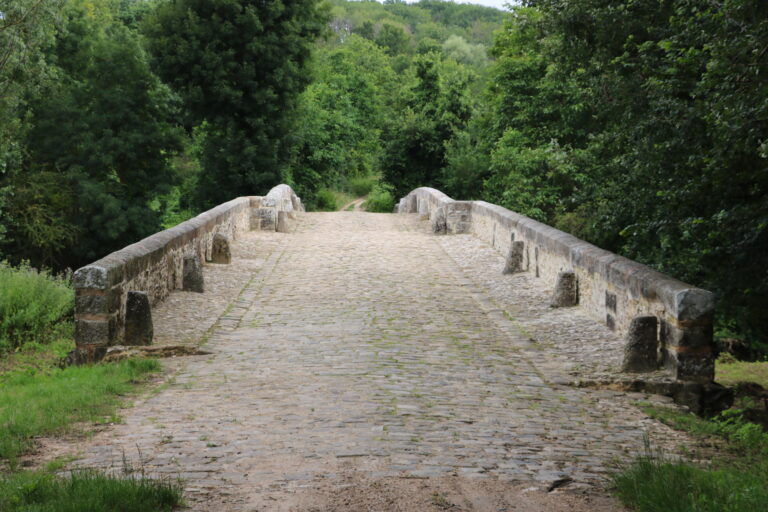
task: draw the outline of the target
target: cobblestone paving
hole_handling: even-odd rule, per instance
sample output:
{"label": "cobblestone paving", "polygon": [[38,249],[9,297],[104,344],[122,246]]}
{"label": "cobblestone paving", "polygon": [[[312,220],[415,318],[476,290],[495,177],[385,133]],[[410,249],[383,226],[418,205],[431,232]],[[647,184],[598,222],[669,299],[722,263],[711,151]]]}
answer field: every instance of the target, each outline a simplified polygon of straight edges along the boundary
{"label": "cobblestone paving", "polygon": [[[242,271],[242,291],[216,325],[206,347],[213,355],[190,358],[170,384],[123,414],[126,422],[98,435],[84,447],[80,467],[120,468],[123,454],[151,473],[178,474],[186,480],[188,497],[194,510],[275,510],[282,496],[318,482],[333,482],[341,473],[355,471],[373,479],[388,476],[419,478],[449,476],[549,482],[567,474],[581,483],[601,482],[610,464],[642,449],[643,433],[648,433],[655,445],[672,450],[686,439],[650,419],[630,405],[639,395],[565,387],[554,383],[560,367],[547,363],[547,351],[567,342],[570,333],[561,329],[550,339],[532,340],[526,325],[536,323],[534,315],[519,315],[502,310],[515,302],[509,291],[495,291],[462,255],[468,247],[492,258],[477,240],[430,236],[414,217],[354,212],[306,214],[294,234],[260,234],[269,248],[260,263]],[[178,298],[177,311],[194,315]],[[546,337],[546,329],[538,328],[536,338]]]}

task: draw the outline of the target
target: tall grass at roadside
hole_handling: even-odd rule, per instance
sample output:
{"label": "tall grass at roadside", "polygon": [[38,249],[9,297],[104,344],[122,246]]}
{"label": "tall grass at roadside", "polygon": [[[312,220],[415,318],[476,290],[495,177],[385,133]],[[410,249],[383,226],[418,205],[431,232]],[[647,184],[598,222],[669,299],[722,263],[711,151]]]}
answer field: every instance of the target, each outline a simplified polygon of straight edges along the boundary
{"label": "tall grass at roadside", "polygon": [[89,471],[77,471],[66,477],[59,477],[47,472],[22,472],[0,477],[0,510],[7,512],[99,512],[107,511],[141,512],[169,511],[182,503],[182,487],[179,482],[168,478],[160,479],[147,478],[144,474],[110,475]]}
{"label": "tall grass at roadside", "polygon": [[613,479],[615,492],[622,501],[640,512],[764,512],[768,506],[768,465],[764,460],[761,464],[748,466],[728,465],[718,468],[701,467],[688,463],[665,460],[660,454],[648,454],[641,457]]}
{"label": "tall grass at roadside", "polygon": [[626,466],[612,478],[614,491],[624,504],[640,512],[763,512],[768,508],[768,434],[758,425],[744,420],[739,410],[729,410],[710,420],[700,418],[692,414],[673,409],[645,406],[643,411],[678,430],[683,430],[696,437],[709,439],[718,438],[723,445],[720,452],[707,458],[707,464],[699,464],[666,458],[661,452],[652,452],[646,441],[646,453]]}
{"label": "tall grass at roadside", "polygon": [[56,332],[55,325],[71,315],[74,307],[74,292],[66,277],[56,277],[45,271],[39,271],[24,264],[14,268],[0,261],[0,352],[16,349],[28,341],[43,342],[52,339]]}
{"label": "tall grass at roadside", "polygon": [[30,448],[34,436],[49,435],[64,432],[74,423],[83,421],[98,422],[116,420],[115,413],[122,396],[130,392],[134,384],[144,380],[149,373],[158,371],[161,365],[155,360],[128,360],[115,364],[110,364],[51,369],[45,372],[30,369],[10,372],[0,376],[0,459],[5,459],[11,468],[15,467],[18,456]]}

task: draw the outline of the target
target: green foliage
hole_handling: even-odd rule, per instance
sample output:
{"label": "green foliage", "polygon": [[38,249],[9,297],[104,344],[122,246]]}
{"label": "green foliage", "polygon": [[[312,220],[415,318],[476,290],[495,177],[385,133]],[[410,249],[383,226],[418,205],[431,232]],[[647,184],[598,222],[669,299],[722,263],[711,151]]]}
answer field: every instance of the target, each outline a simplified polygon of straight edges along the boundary
{"label": "green foliage", "polygon": [[115,420],[115,414],[123,396],[133,388],[133,384],[142,380],[147,374],[159,371],[159,363],[154,360],[128,360],[112,365],[79,366],[45,371],[23,370],[13,371],[0,376],[0,459],[5,459],[13,468],[19,455],[30,449],[33,437],[64,432],[74,423],[84,421],[95,422]]}
{"label": "green foliage", "polygon": [[759,425],[743,420],[741,411],[730,410],[709,421],[692,414],[673,409],[644,406],[643,410],[652,417],[660,420],[678,430],[682,430],[700,438],[721,438],[725,443],[723,448],[727,453],[708,457],[709,463],[706,467],[680,461],[667,460],[661,453],[654,453],[646,446],[646,453],[614,475],[613,480],[614,491],[625,504],[643,512],[682,511],[731,511],[735,512],[763,510],[768,500],[768,491],[764,484],[768,476],[768,434]]}
{"label": "green foliage", "polygon": [[352,194],[357,197],[367,196],[377,185],[380,178],[377,176],[370,175],[366,176],[355,177],[348,180],[345,188]]}
{"label": "green foliage", "polygon": [[69,276],[56,277],[46,272],[37,271],[25,264],[15,268],[0,262],[0,333],[0,352],[16,349],[29,342],[44,342],[50,340],[55,331],[55,326],[72,314],[74,303],[74,293],[69,282]]}
{"label": "green foliage", "polygon": [[722,354],[718,359],[716,365],[716,382],[720,383],[726,386],[734,386],[741,382],[754,382],[768,389],[768,362],[750,362],[738,361],[734,359],[731,361],[722,361]]}
{"label": "green foliage", "polygon": [[767,60],[761,58],[768,43],[768,4],[757,0],[695,1],[685,0],[624,2],[545,0],[514,8],[490,53],[494,56],[483,131],[475,139],[475,148],[491,153],[482,196],[572,231],[575,235],[713,291],[720,297],[721,322],[732,330],[752,336],[754,345],[768,337],[768,322],[763,312],[768,304],[768,283],[762,270],[768,265],[768,177],[764,142],[768,136]]}
{"label": "green foliage", "polygon": [[404,92],[405,107],[387,135],[384,160],[382,166],[384,180],[393,186],[394,194],[401,197],[418,186],[436,186],[447,163],[446,146],[456,134],[465,128],[473,109],[468,94],[468,84],[473,79],[470,71],[451,60],[442,61],[437,53],[414,57],[413,66],[413,85]]}
{"label": "green foliage", "polygon": [[197,200],[198,206],[211,206],[239,196],[266,190],[280,181],[281,172],[290,155],[290,139],[294,112],[298,97],[308,83],[306,68],[312,43],[324,31],[327,15],[317,0],[297,0],[290,2],[259,2],[252,0],[176,0],[161,3],[144,24],[158,73],[183,97],[187,110],[186,122],[188,129],[207,121],[202,158],[204,172],[199,176]]}
{"label": "green foliage", "polygon": [[395,199],[390,187],[384,184],[378,183],[373,188],[363,206],[366,210],[371,212],[390,213],[393,211],[395,203]]}
{"label": "green foliage", "polygon": [[649,454],[640,458],[613,478],[614,491],[625,504],[640,512],[759,512],[765,510],[765,505],[768,501],[768,488],[764,485],[768,475],[768,461],[750,468],[729,466],[718,469],[710,469],[682,462],[669,461],[658,455]]}
{"label": "green foliage", "polygon": [[54,77],[24,91],[23,114],[25,129],[18,141],[21,157],[13,168],[0,177],[0,186],[11,191],[5,198],[7,238],[4,249],[14,260],[27,259],[36,265],[75,266],[99,257],[155,231],[159,227],[158,217],[147,204],[155,194],[166,192],[174,177],[168,164],[168,156],[179,148],[179,133],[175,125],[176,97],[152,74],[139,35],[115,20],[112,5],[105,0],[96,2],[69,0],[61,11],[61,21],[52,45],[37,55],[49,75]]}
{"label": "green foliage", "polygon": [[59,477],[47,472],[21,472],[0,477],[0,509],[7,512],[101,512],[107,510],[126,512],[149,512],[174,510],[183,503],[182,488],[180,482],[167,478],[153,478],[141,473],[131,473],[124,475],[111,475],[86,470],[74,472],[66,477]]}

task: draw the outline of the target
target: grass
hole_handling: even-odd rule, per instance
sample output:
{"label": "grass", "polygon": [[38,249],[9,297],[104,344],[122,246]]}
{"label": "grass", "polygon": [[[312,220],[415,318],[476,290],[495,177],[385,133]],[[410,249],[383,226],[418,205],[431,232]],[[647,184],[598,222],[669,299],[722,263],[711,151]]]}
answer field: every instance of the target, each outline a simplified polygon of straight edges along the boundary
{"label": "grass", "polygon": [[768,488],[765,484],[768,479],[768,465],[764,463],[760,466],[754,467],[727,466],[720,468],[701,467],[688,463],[665,460],[663,455],[650,453],[641,457],[629,468],[614,478],[614,489],[621,501],[640,512],[764,512],[768,504]]}
{"label": "grass", "polygon": [[67,276],[56,277],[44,271],[39,271],[24,264],[14,267],[0,262],[0,335],[0,352],[6,352],[17,349],[26,343],[33,341],[40,343],[46,342],[57,335],[56,327],[61,320],[71,316],[74,308],[74,293]]}
{"label": "grass", "polygon": [[58,434],[67,432],[75,422],[115,422],[117,408],[121,403],[121,398],[131,392],[135,384],[144,381],[148,374],[159,371],[161,365],[155,360],[128,360],[116,364],[70,367],[65,369],[51,368],[44,370],[26,367],[7,372],[0,377],[0,459],[4,459],[12,469],[16,466],[18,457],[30,448],[35,436]]}
{"label": "grass", "polygon": [[709,457],[707,465],[669,459],[661,453],[654,453],[646,444],[646,453],[625,467],[613,477],[613,490],[624,504],[640,512],[763,512],[768,504],[768,488],[765,484],[768,480],[768,434],[758,425],[744,421],[739,410],[730,410],[711,420],[706,420],[678,410],[644,405],[643,411],[676,429],[685,431],[698,439],[717,440],[722,450]]}
{"label": "grass", "polygon": [[718,360],[716,367],[716,381],[721,384],[727,386],[734,386],[741,382],[753,382],[759,384],[764,388],[768,388],[768,362],[745,362],[733,360],[724,361]]}
{"label": "grass", "polygon": [[123,512],[142,512],[169,511],[182,504],[182,487],[179,482],[171,479],[152,479],[143,474],[109,475],[92,471],[73,472],[69,477],[59,477],[48,471],[30,471],[11,474],[0,478],[0,510],[7,512],[98,512],[106,511]]}

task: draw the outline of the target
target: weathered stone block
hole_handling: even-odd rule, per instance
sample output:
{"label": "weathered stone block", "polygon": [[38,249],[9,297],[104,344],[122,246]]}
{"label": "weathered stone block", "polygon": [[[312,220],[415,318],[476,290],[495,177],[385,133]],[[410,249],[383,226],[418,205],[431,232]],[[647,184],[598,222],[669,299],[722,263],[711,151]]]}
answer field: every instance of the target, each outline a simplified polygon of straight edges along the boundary
{"label": "weathered stone block", "polygon": [[626,336],[626,343],[624,349],[624,357],[622,367],[622,371],[627,372],[646,372],[653,371],[659,368],[658,338],[658,319],[652,315],[633,318]]}
{"label": "weathered stone block", "polygon": [[196,255],[185,255],[183,259],[183,265],[182,288],[185,291],[204,293],[204,281],[201,262],[199,257]]}
{"label": "weathered stone block", "polygon": [[216,233],[213,238],[211,252],[211,263],[220,264],[231,264],[231,253],[229,241],[226,236],[220,233]]}
{"label": "weathered stone block", "polygon": [[116,338],[116,330],[117,322],[115,317],[110,316],[103,319],[95,320],[89,320],[77,319],[75,323],[75,340],[77,345],[110,345]]}
{"label": "weathered stone block", "polygon": [[578,285],[576,276],[573,271],[565,271],[559,273],[557,279],[550,307],[569,307],[578,305]]}
{"label": "weathered stone block", "polygon": [[445,207],[441,207],[436,209],[432,216],[431,221],[431,229],[434,234],[445,234],[447,230],[446,218],[446,214]]}
{"label": "weathered stone block", "polygon": [[276,208],[272,207],[266,207],[262,206],[256,210],[257,216],[260,220],[260,229],[268,231],[275,231],[277,223],[277,212]]}
{"label": "weathered stone block", "polygon": [[710,351],[679,352],[671,351],[668,354],[674,358],[675,364],[676,378],[683,381],[710,382],[714,380],[715,372],[715,360],[714,356]]}
{"label": "weathered stone block", "polygon": [[129,291],[127,295],[126,302],[124,345],[148,345],[152,343],[153,337],[153,325],[150,305],[148,296],[145,292],[137,291]]}
{"label": "weathered stone block", "polygon": [[523,266],[525,246],[524,242],[520,241],[513,241],[511,244],[510,249],[505,262],[505,266],[502,273],[507,274],[517,273],[523,271]]}
{"label": "weathered stone block", "polygon": [[285,211],[277,211],[277,218],[276,231],[282,233],[288,233],[291,231],[290,227],[289,213]]}

